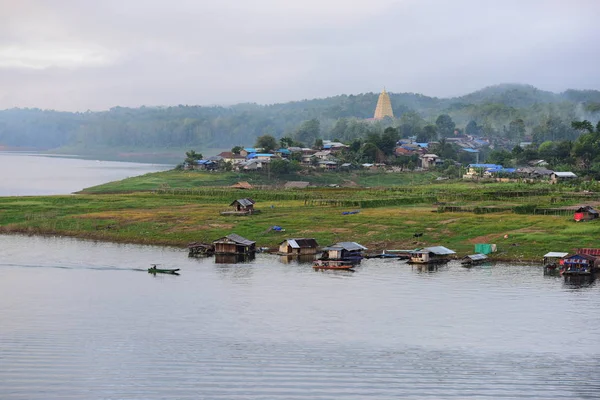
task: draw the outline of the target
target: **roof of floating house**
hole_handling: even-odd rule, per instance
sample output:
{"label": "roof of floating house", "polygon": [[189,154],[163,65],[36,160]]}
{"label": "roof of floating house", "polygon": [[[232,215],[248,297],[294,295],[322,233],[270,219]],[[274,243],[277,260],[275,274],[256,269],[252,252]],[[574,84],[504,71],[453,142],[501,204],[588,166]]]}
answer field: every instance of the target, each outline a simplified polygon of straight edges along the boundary
{"label": "roof of floating house", "polygon": [[443,246],[436,246],[432,247],[428,247],[418,250],[414,252],[421,253],[426,253],[424,252],[432,253],[438,255],[448,255],[455,254],[455,252]]}
{"label": "roof of floating house", "polygon": [[472,260],[473,261],[477,261],[484,260],[488,258],[486,255],[482,254],[475,254],[471,255],[468,255],[464,257]]}
{"label": "roof of floating house", "polygon": [[344,250],[348,251],[363,250],[367,250],[367,248],[355,242],[339,242],[335,244],[324,248],[322,249],[325,250]]}
{"label": "roof of floating house", "polygon": [[294,239],[287,239],[281,242],[280,245],[286,242],[293,248],[313,248],[318,247],[318,245],[317,241],[313,238],[296,238]]}
{"label": "roof of floating house", "polygon": [[223,240],[223,239],[227,239],[236,243],[237,244],[249,246],[255,244],[255,242],[247,239],[239,235],[233,233],[221,238],[214,241],[213,243],[216,243]]}
{"label": "roof of floating house", "polygon": [[546,258],[557,258],[555,257],[561,258],[565,257],[570,253],[564,252],[549,252],[543,256]]}

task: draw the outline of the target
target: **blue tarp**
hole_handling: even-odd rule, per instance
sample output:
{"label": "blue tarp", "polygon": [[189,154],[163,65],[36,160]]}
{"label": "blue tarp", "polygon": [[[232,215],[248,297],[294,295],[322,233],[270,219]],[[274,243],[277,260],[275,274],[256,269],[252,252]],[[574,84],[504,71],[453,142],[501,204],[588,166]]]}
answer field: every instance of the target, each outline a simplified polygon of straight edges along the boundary
{"label": "blue tarp", "polygon": [[360,212],[357,210],[353,211],[345,211],[341,213],[344,215],[357,214]]}

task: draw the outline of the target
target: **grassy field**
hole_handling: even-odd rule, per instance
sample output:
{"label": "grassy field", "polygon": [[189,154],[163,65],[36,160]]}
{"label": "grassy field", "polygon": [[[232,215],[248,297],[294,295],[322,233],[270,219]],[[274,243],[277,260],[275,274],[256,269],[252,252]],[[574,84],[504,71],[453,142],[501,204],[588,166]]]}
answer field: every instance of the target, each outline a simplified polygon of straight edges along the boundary
{"label": "grassy field", "polygon": [[[346,187],[340,188],[314,188],[302,190],[257,190],[241,191],[224,187],[214,187],[220,182],[236,182],[240,179],[235,175],[171,171],[142,176],[87,189],[84,194],[71,196],[17,197],[0,198],[0,232],[13,233],[61,235],[121,242],[183,246],[192,241],[209,242],[233,232],[256,241],[259,246],[274,247],[287,237],[315,237],[322,246],[339,241],[357,241],[373,251],[384,249],[404,249],[436,245],[444,245],[456,251],[459,256],[473,253],[475,243],[496,243],[499,250],[493,257],[508,260],[538,260],[548,251],[572,251],[579,247],[600,247],[600,221],[574,223],[571,212],[566,211],[559,215],[534,215],[532,208],[553,209],[580,204],[595,204],[600,201],[600,196],[574,192],[569,188],[544,184],[535,185],[454,183],[436,184],[401,184],[385,188]],[[218,212],[229,209],[228,204],[240,197],[252,197],[261,213],[250,216],[221,216]],[[474,212],[439,212],[444,207],[463,207]],[[401,182],[416,182],[424,176],[388,178]],[[272,225],[282,226],[286,232],[269,231]],[[360,210],[358,214],[344,215],[343,211]],[[417,241],[412,235],[416,233],[424,233]],[[380,179],[399,174],[381,174]],[[493,212],[485,213],[484,207],[492,207]],[[357,176],[366,181],[368,177]]]}

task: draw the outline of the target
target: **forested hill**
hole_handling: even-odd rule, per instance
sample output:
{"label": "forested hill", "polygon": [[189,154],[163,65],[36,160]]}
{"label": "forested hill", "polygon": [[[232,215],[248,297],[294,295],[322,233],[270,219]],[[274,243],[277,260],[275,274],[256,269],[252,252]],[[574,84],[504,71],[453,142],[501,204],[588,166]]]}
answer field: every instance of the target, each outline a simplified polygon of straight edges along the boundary
{"label": "forested hill", "polygon": [[0,146],[23,147],[46,149],[65,147],[82,149],[109,148],[226,148],[238,145],[251,145],[259,135],[270,134],[276,137],[289,136],[301,140],[302,123],[309,120],[319,120],[320,137],[343,140],[351,140],[388,125],[401,126],[413,125],[404,133],[409,133],[435,121],[440,114],[448,114],[461,129],[471,120],[485,129],[487,135],[499,134],[512,121],[522,119],[529,132],[549,118],[559,119],[567,125],[574,119],[597,119],[600,114],[600,90],[568,90],[559,94],[545,91],[526,85],[505,84],[486,88],[464,96],[444,99],[411,93],[390,93],[396,119],[373,124],[362,121],[372,117],[379,93],[338,96],[270,105],[240,104],[228,107],[180,106],[167,107],[113,108],[108,111],[77,113],[32,109],[12,109],[0,111]]}

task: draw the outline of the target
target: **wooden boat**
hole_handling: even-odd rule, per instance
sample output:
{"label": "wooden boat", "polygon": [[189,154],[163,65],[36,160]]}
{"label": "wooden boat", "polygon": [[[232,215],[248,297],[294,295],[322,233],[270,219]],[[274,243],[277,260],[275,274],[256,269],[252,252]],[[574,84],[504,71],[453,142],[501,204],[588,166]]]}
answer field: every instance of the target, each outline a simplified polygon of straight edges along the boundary
{"label": "wooden boat", "polygon": [[345,270],[354,271],[352,264],[347,263],[339,261],[314,260],[313,265],[314,270]]}
{"label": "wooden boat", "polygon": [[148,269],[148,273],[152,273],[154,274],[158,273],[169,274],[178,274],[179,268],[175,269],[169,269],[161,268],[157,268],[157,265],[153,265],[152,267]]}

